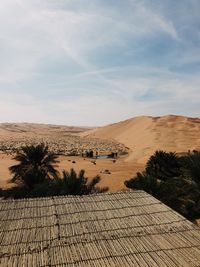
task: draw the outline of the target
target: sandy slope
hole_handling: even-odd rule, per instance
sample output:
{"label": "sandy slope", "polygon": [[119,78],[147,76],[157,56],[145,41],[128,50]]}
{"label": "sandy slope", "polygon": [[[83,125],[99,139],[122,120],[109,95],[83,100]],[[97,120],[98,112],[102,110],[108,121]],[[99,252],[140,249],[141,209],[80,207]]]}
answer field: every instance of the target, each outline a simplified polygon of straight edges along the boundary
{"label": "sandy slope", "polygon": [[195,149],[200,149],[200,118],[189,118],[181,116],[167,115],[169,116],[157,117],[148,117],[144,116],[138,117],[124,121],[118,123],[95,129],[82,133],[85,136],[102,138],[109,139],[113,139],[124,144],[130,148],[130,154],[126,161],[136,161],[141,163],[145,163],[149,156],[153,154],[155,150],[160,149],[168,151],[175,151],[179,153],[184,152]]}

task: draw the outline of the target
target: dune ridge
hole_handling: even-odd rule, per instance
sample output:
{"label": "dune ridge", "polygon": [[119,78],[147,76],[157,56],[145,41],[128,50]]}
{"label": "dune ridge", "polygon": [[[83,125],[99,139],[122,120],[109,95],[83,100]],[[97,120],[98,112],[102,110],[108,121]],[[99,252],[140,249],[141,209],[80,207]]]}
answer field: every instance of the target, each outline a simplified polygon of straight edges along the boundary
{"label": "dune ridge", "polygon": [[87,131],[81,134],[87,137],[91,137],[115,140],[123,144],[130,149],[129,157],[125,160],[130,161],[135,161],[143,163],[158,149],[169,151],[173,151],[179,153],[184,153],[190,150],[200,150],[200,118],[192,118],[181,116],[169,115],[159,117],[143,116],[132,118],[118,123],[112,124]]}
{"label": "dune ridge", "polygon": [[74,126],[56,125],[50,124],[30,123],[0,123],[0,137],[5,136],[18,137],[25,136],[29,136],[31,137],[35,135],[40,136],[47,136],[51,135],[60,136],[64,136],[67,134],[75,134],[86,131],[92,129],[91,127],[82,127]]}

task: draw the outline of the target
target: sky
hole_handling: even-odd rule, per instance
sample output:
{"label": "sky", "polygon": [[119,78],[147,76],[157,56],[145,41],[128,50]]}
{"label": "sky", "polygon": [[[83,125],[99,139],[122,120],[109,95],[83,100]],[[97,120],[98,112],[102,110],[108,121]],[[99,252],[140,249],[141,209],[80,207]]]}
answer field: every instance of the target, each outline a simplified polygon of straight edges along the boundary
{"label": "sky", "polygon": [[178,114],[199,118],[200,101],[200,0],[49,0],[0,0],[0,122],[31,122],[88,126],[97,126],[115,122],[142,115],[156,116],[170,114]]}

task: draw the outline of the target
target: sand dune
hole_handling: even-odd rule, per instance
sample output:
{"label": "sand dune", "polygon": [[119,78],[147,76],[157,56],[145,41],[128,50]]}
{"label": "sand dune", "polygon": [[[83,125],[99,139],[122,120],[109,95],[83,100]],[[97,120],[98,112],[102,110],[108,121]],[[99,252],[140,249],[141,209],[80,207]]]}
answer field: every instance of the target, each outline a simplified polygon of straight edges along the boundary
{"label": "sand dune", "polygon": [[187,152],[189,150],[200,150],[200,118],[190,118],[182,116],[168,115],[169,116],[157,117],[143,116],[130,119],[103,127],[98,128],[82,133],[83,136],[108,139],[112,139],[122,143],[126,146],[130,148],[130,153],[126,160],[129,161],[135,161],[143,163],[153,154],[155,150],[160,149],[168,151],[175,151],[179,153]]}
{"label": "sand dune", "polygon": [[[28,137],[40,137],[44,136],[47,137],[52,136],[55,143],[62,146],[62,140],[70,141],[72,146],[78,146],[86,144],[92,145],[96,137],[96,141],[95,146],[113,150],[113,143],[108,140],[109,139],[122,143],[129,148],[129,154],[119,158],[116,163],[109,159],[98,159],[96,165],[92,164],[90,159],[86,160],[80,157],[72,157],[60,156],[59,170],[74,168],[77,172],[82,168],[86,170],[86,176],[90,178],[98,174],[102,177],[101,186],[109,186],[111,192],[115,192],[124,189],[124,180],[128,179],[134,176],[136,172],[144,169],[145,163],[149,156],[153,154],[156,149],[162,149],[168,151],[175,151],[179,153],[186,152],[193,149],[200,150],[200,119],[196,118],[190,118],[179,116],[149,117],[142,116],[131,119],[110,125],[90,130],[84,128],[76,129],[63,126],[56,126],[25,124],[0,125],[0,142],[3,137],[7,136],[7,143],[21,136],[26,136],[25,141],[29,141]],[[8,155],[4,153],[0,153],[0,187],[5,187],[10,176],[8,168],[15,163],[12,159],[12,155]],[[100,173],[104,169],[110,169],[111,175]],[[73,130],[76,131],[76,137],[68,132]],[[81,138],[77,140],[77,133],[86,138]],[[73,158],[76,162],[75,164],[71,163]],[[17,131],[27,130],[26,133]],[[64,146],[67,147],[66,141]],[[54,143],[53,147],[55,151]]]}

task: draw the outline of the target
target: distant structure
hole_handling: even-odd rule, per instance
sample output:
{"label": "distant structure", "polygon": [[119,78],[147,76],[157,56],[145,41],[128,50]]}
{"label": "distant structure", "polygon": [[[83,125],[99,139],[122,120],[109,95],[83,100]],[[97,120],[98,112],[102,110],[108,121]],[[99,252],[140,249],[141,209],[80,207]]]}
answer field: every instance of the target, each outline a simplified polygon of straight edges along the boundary
{"label": "distant structure", "polygon": [[88,158],[93,158],[94,154],[93,150],[88,150],[85,152],[85,156]]}
{"label": "distant structure", "polygon": [[0,207],[1,239],[0,246],[0,266],[5,267],[15,267],[19,266],[36,267],[87,266],[94,267],[98,266],[139,267],[195,267],[200,266],[200,229],[180,215],[150,195],[142,191],[136,191],[134,192],[124,192],[109,194],[102,194],[76,197],[72,196],[28,199],[18,200],[0,200]]}

